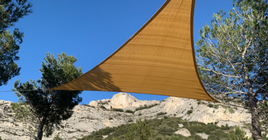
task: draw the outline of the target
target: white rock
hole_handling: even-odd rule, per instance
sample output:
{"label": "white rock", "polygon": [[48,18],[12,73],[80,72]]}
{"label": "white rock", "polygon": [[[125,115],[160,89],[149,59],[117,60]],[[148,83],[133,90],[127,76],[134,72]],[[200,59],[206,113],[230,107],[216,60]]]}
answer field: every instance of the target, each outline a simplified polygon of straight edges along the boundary
{"label": "white rock", "polygon": [[116,94],[112,97],[111,102],[113,108],[124,108],[132,106],[133,103],[138,101],[137,100],[135,97],[134,97],[126,93],[119,93],[117,94]]}
{"label": "white rock", "polygon": [[183,124],[178,124],[179,127],[183,127]]}
{"label": "white rock", "polygon": [[191,136],[191,134],[188,129],[184,128],[178,130],[174,133],[177,134],[187,137]]}
{"label": "white rock", "polygon": [[209,135],[208,135],[204,133],[197,133],[197,135],[198,135],[203,139],[208,139]]}
{"label": "white rock", "polygon": [[105,139],[110,135],[103,135],[103,137],[102,135],[103,139]]}
{"label": "white rock", "polygon": [[96,101],[92,101],[88,104],[91,106],[93,106],[97,107],[98,106],[98,102]]}

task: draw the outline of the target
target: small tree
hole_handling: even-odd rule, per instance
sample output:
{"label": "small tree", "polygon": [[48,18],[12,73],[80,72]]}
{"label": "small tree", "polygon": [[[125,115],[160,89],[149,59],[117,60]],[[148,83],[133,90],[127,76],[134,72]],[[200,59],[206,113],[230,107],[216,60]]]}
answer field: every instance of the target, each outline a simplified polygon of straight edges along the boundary
{"label": "small tree", "polygon": [[[38,80],[37,82],[30,80],[30,82],[21,83],[17,80],[14,84],[14,90],[19,98],[21,102],[26,103],[26,105],[32,114],[27,121],[36,121],[38,125],[37,132],[37,139],[41,140],[43,136],[43,130],[46,134],[47,137],[52,134],[54,126],[60,125],[61,121],[70,118],[73,112],[72,110],[82,99],[78,96],[82,91],[48,91],[47,89],[58,86],[71,81],[82,75],[82,68],[77,68],[72,64],[78,60],[72,56],[68,56],[64,53],[58,55],[58,61],[54,58],[53,54],[48,53],[45,59],[44,58],[45,62],[42,62],[42,67],[40,70],[42,74],[41,80]],[[27,119],[25,115],[26,111],[16,112],[19,110],[16,106],[14,110],[17,115],[22,118]],[[32,120],[28,120],[32,118]]]}
{"label": "small tree", "polygon": [[18,21],[21,18],[30,13],[31,13],[31,9],[29,9],[33,6],[25,0],[1,0],[0,3],[0,86],[7,84],[8,80],[18,75],[19,75],[20,68],[17,65],[14,61],[18,60],[20,58],[19,57],[15,55],[18,53],[19,48],[19,44],[23,43],[22,42],[22,38],[24,34],[20,32],[16,27],[12,34],[6,29],[10,27],[15,25],[13,24]]}
{"label": "small tree", "polygon": [[200,38],[196,43],[199,48],[197,51],[198,55],[197,59],[198,63],[198,69],[203,83],[207,91],[217,96],[218,100],[222,100],[224,102],[235,98],[244,102],[244,107],[249,110],[252,116],[252,135],[255,140],[261,139],[260,118],[266,112],[257,110],[259,104],[265,105],[261,107],[267,110],[267,105],[263,104],[262,99],[267,101],[268,85],[268,44],[268,4],[267,0],[234,0],[233,4],[234,8],[229,12],[229,16],[225,17],[226,13],[221,11],[213,15],[212,26],[205,25],[201,31],[200,29]]}

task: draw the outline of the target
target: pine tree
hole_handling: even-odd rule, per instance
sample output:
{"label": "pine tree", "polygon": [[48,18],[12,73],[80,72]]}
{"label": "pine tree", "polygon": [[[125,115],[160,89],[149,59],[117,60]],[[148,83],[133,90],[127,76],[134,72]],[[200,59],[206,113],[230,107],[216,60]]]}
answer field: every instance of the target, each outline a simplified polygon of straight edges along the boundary
{"label": "pine tree", "polygon": [[[82,101],[82,98],[78,96],[82,91],[50,91],[46,89],[58,86],[71,81],[82,75],[82,68],[77,68],[72,64],[78,60],[72,56],[68,56],[64,53],[58,55],[58,61],[54,58],[53,54],[48,53],[45,59],[44,58],[45,62],[42,62],[42,67],[39,71],[42,73],[42,77],[36,83],[33,79],[22,84],[18,79],[14,84],[14,90],[19,98],[21,102],[26,103],[27,111],[20,111],[22,107],[13,107],[17,117],[23,118],[28,117],[25,119],[29,118],[28,121],[33,121],[37,123],[37,139],[41,140],[43,136],[43,131],[47,136],[51,135],[55,126],[59,126],[61,123],[61,121],[70,118],[73,112],[72,110],[78,103]],[[29,112],[31,112],[26,115],[25,113]]]}
{"label": "pine tree", "polygon": [[13,33],[9,33],[11,32],[6,29],[12,26],[14,26],[14,23],[18,21],[21,18],[30,13],[31,13],[31,9],[32,5],[25,0],[0,0],[0,86],[7,84],[8,80],[9,80],[15,76],[19,75],[20,68],[17,65],[14,61],[19,60],[19,57],[15,55],[17,54],[20,47],[19,44],[23,43],[22,42],[22,37],[25,35],[16,28],[14,29]]}
{"label": "pine tree", "polygon": [[252,135],[254,140],[258,140],[262,139],[261,134],[260,117],[266,114],[257,109],[259,105],[264,105],[264,110],[267,109],[267,105],[265,106],[262,101],[267,101],[268,77],[267,79],[268,69],[268,25],[267,14],[268,4],[267,0],[234,0],[233,5],[233,9],[229,10],[229,14],[227,17],[225,12],[221,11],[213,15],[213,19],[211,22],[211,28],[206,24],[200,32],[199,31],[201,39],[198,40],[196,44],[199,49],[197,51],[197,55],[198,69],[203,83],[207,91],[213,95],[217,95],[218,100],[226,101],[226,97],[233,99],[235,98],[244,102],[244,107],[248,109],[252,116]]}

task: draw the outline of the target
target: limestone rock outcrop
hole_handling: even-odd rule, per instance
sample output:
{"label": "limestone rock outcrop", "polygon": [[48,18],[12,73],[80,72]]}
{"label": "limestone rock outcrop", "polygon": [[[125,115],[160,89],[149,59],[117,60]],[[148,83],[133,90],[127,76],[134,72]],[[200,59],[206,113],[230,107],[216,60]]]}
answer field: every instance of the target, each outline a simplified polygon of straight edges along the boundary
{"label": "limestone rock outcrop", "polygon": [[106,108],[107,109],[118,108],[126,110],[135,110],[135,108],[137,108],[141,106],[149,106],[154,104],[158,104],[161,102],[159,101],[153,100],[149,101],[143,100],[139,100],[133,96],[129,94],[121,92],[117,94],[116,94],[111,98],[113,99],[106,99],[94,101],[92,101],[88,104],[91,106],[98,107],[102,106]]}
{"label": "limestone rock outcrop", "polygon": [[191,136],[191,134],[188,129],[184,128],[180,129],[174,133],[177,134],[187,137]]}
{"label": "limestone rock outcrop", "polygon": [[[163,118],[165,116],[180,117],[185,120],[190,121],[196,121],[206,123],[217,122],[217,125],[242,126],[251,122],[251,117],[249,113],[242,108],[235,108],[223,106],[218,103],[211,103],[207,102],[181,98],[169,97],[162,101],[146,101],[140,100],[126,93],[118,93],[113,96],[112,99],[108,99],[92,101],[87,105],[77,105],[73,110],[74,112],[71,118],[62,122],[61,129],[56,129],[52,136],[42,138],[45,140],[52,140],[57,134],[64,139],[77,139],[90,134],[94,131],[107,127],[115,127],[124,124],[131,123],[140,118],[145,119]],[[28,131],[25,127],[26,126],[15,118],[11,108],[12,102],[6,101],[0,101],[0,135],[3,139],[22,140],[26,140],[30,139]],[[188,135],[182,124],[178,124],[180,129],[177,133],[180,134],[180,131],[184,130],[183,134]],[[250,131],[244,128],[248,135],[251,136]],[[115,108],[124,110],[124,112],[115,110],[113,109]],[[207,136],[201,133],[200,136],[206,138]],[[128,110],[132,110],[132,112],[128,112]]]}

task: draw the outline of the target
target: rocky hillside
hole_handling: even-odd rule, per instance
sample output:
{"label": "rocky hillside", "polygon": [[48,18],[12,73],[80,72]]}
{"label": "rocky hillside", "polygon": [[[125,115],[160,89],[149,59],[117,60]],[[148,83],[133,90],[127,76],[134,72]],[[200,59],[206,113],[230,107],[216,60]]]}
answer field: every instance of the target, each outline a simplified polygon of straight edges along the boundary
{"label": "rocky hillside", "polygon": [[[246,131],[248,136],[251,136],[249,124],[250,124],[251,120],[250,114],[242,108],[233,108],[228,106],[224,106],[221,104],[173,97],[169,97],[162,101],[145,101],[139,100],[132,96],[126,93],[119,93],[114,95],[112,99],[99,100],[90,102],[89,105],[79,105],[74,108],[74,113],[72,117],[62,123],[61,129],[57,129],[50,138],[44,138],[44,140],[52,139],[58,134],[61,138],[68,139],[74,139],[81,138],[88,135],[97,130],[108,127],[113,127],[133,122],[138,119],[147,119],[164,118],[164,116],[175,117],[180,117],[184,120],[189,121],[194,121],[206,123],[217,122],[218,126],[226,125],[231,126],[240,126]],[[11,107],[12,102],[6,101],[0,101],[0,135],[3,139],[26,140],[30,139],[28,131],[26,128],[27,124],[23,124],[15,119]]]}

